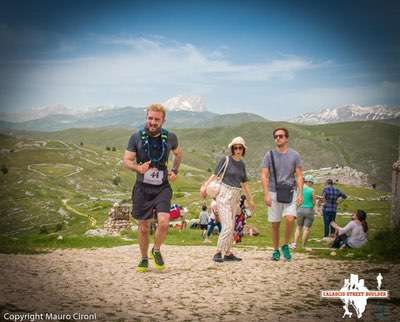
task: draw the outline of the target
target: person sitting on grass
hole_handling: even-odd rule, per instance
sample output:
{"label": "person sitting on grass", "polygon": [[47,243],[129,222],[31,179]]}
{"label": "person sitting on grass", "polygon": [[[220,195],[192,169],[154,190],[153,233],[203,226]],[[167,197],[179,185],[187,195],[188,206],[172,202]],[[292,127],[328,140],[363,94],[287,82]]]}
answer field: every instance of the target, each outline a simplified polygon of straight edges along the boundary
{"label": "person sitting on grass", "polygon": [[302,247],[304,248],[309,236],[311,227],[313,223],[314,219],[314,207],[316,203],[316,197],[315,192],[312,186],[314,183],[314,179],[311,175],[307,175],[304,177],[303,194],[303,203],[297,211],[297,226],[295,234],[295,241],[289,246],[293,249],[295,249],[300,238],[301,232],[303,230],[302,239]]}
{"label": "person sitting on grass", "polygon": [[[331,226],[335,229],[338,235],[332,245],[332,248],[359,248],[363,246],[367,243],[368,239],[368,225],[366,221],[367,215],[365,211],[359,209],[354,213],[352,215],[352,220],[343,228],[338,225],[333,221],[331,222]],[[350,236],[347,234],[350,233]]]}

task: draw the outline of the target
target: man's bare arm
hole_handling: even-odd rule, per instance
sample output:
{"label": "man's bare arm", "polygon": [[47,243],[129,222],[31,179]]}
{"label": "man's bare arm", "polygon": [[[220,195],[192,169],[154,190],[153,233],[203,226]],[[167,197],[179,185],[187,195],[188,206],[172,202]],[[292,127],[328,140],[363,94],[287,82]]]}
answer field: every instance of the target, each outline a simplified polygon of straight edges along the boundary
{"label": "man's bare arm", "polygon": [[136,154],[137,153],[126,150],[124,154],[123,161],[123,163],[124,167],[130,170],[143,174],[149,169],[151,161],[149,161],[140,165],[139,166],[136,162]]}
{"label": "man's bare arm", "polygon": [[296,167],[296,173],[297,191],[298,195],[301,191],[301,195],[303,191],[303,183],[304,179],[303,178],[302,169],[300,167]]}
{"label": "man's bare arm", "polygon": [[180,147],[179,146],[174,150],[172,150],[172,151],[174,155],[173,167],[171,168],[173,169],[177,171],[178,171],[182,158],[182,151]]}
{"label": "man's bare arm", "polygon": [[272,203],[272,201],[271,197],[269,193],[269,169],[267,168],[262,168],[261,177],[262,184],[264,193],[264,202],[267,207],[271,207]]}
{"label": "man's bare arm", "polygon": [[296,203],[299,208],[303,202],[303,181],[304,181],[303,177],[302,170],[300,167],[296,167],[295,174],[296,174],[297,190],[297,199]]}
{"label": "man's bare arm", "polygon": [[262,168],[261,176],[261,180],[264,193],[264,195],[268,194],[269,190],[269,169],[267,168]]}

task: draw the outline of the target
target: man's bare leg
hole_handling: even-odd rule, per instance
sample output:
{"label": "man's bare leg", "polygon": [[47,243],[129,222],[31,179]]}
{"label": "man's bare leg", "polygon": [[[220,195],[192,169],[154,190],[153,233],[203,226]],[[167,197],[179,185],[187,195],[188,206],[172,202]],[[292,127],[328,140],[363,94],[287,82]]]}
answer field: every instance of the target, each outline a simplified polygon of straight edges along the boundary
{"label": "man's bare leg", "polygon": [[169,217],[170,219],[169,213],[158,213],[158,223],[155,235],[155,238],[154,249],[159,250],[163,242],[165,241],[167,234],[169,226]]}
{"label": "man's bare leg", "polygon": [[148,256],[149,238],[149,234],[150,220],[139,220],[139,245],[142,258],[147,258]]}
{"label": "man's bare leg", "polygon": [[274,249],[274,250],[279,249],[279,234],[280,222],[272,222],[272,245]]}
{"label": "man's bare leg", "polygon": [[285,216],[286,222],[285,233],[284,244],[288,244],[289,241],[292,235],[294,220],[295,222],[295,217],[290,215],[286,215],[288,216]]}

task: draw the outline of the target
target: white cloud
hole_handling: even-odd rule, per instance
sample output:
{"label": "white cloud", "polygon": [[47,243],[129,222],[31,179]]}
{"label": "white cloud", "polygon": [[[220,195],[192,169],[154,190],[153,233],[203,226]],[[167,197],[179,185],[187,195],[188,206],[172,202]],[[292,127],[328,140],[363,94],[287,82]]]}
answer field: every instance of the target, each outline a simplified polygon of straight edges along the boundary
{"label": "white cloud", "polygon": [[[21,88],[28,103],[37,106],[59,103],[69,106],[78,106],[103,104],[122,105],[140,105],[147,104],[151,101],[163,101],[179,93],[204,95],[214,105],[223,105],[220,98],[213,100],[212,96],[217,92],[229,94],[229,89],[240,90],[239,95],[244,101],[254,86],[259,88],[267,85],[272,81],[293,81],[299,72],[321,67],[321,64],[295,56],[285,56],[275,60],[248,64],[236,63],[228,59],[229,48],[223,47],[208,51],[189,43],[180,43],[160,37],[134,38],[118,36],[114,37],[95,37],[97,45],[101,45],[104,50],[95,55],[83,58],[31,61],[30,66],[15,63],[12,68],[23,72],[15,86]],[[76,44],[65,43],[64,50],[72,50]],[[7,77],[1,77],[0,86],[6,85]],[[242,102],[238,102],[237,106],[243,106]],[[24,107],[30,107],[27,103]]]}
{"label": "white cloud", "polygon": [[167,82],[179,83],[184,82],[195,85],[199,82],[242,81],[268,81],[274,79],[290,80],[295,78],[297,72],[318,67],[314,63],[298,57],[294,57],[253,64],[236,64],[223,57],[216,57],[215,52],[207,53],[190,44],[167,43],[144,38],[124,38],[116,37],[101,40],[103,44],[123,46],[127,48],[117,50],[105,55],[96,56],[66,60],[43,61],[36,65],[32,77],[43,84],[47,83],[63,85],[101,85],[105,84],[118,86],[122,84],[141,85],[151,85],[155,83]]}

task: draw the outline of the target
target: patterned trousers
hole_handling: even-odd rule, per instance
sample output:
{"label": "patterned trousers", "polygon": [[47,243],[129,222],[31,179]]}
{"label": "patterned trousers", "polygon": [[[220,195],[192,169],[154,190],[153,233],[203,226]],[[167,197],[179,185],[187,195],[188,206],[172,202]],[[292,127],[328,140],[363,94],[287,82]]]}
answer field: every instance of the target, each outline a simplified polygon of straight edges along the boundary
{"label": "patterned trousers", "polygon": [[232,187],[228,185],[222,184],[221,189],[216,199],[218,209],[221,223],[222,227],[222,230],[219,235],[217,246],[217,250],[222,252],[228,255],[233,243],[233,237],[235,221],[235,217],[238,211],[240,199],[241,192],[241,188]]}

